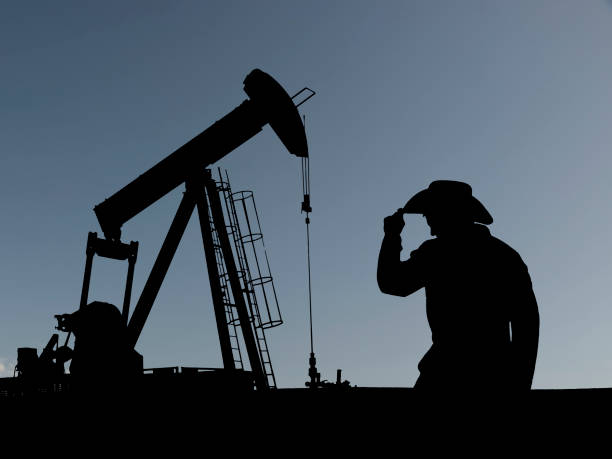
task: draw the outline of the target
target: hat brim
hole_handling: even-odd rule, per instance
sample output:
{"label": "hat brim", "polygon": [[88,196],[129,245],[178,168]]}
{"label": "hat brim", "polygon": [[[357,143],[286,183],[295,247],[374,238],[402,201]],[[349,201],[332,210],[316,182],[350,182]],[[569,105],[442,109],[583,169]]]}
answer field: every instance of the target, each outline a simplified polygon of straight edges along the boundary
{"label": "hat brim", "polygon": [[[431,191],[429,189],[425,189],[414,195],[406,204],[403,209],[404,213],[419,214],[427,214],[439,207],[439,203],[434,202]],[[472,195],[466,202],[466,211],[470,216],[474,222],[488,225],[494,222],[491,215],[480,201]]]}

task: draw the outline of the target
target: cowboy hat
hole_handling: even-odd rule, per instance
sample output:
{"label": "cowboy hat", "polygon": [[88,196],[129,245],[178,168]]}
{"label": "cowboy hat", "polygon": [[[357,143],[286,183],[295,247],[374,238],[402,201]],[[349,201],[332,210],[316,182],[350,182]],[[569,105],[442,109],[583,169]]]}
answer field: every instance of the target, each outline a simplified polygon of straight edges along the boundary
{"label": "cowboy hat", "polygon": [[474,222],[480,223],[488,225],[493,222],[493,218],[481,202],[472,195],[472,189],[470,185],[463,182],[447,180],[438,180],[431,183],[428,188],[421,191],[414,195],[406,204],[403,209],[403,213],[424,214],[428,214],[435,210],[454,209],[459,209],[463,212],[467,212]]}

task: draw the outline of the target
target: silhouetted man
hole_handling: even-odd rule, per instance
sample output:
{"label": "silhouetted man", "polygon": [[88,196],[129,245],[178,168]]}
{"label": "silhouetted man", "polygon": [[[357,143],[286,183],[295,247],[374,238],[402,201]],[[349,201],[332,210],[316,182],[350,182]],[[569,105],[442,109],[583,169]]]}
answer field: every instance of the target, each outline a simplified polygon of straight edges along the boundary
{"label": "silhouetted man", "polygon": [[[539,314],[528,271],[519,254],[500,240],[492,236],[486,226],[494,221],[482,204],[473,196],[471,187],[467,183],[452,181],[435,181],[426,189],[413,196],[404,207],[384,220],[385,235],[379,255],[377,278],[381,291],[390,295],[407,296],[424,287],[426,294],[426,312],[432,335],[432,345],[417,366],[421,372],[414,388],[447,391],[457,389],[466,390],[528,390],[531,386],[535,366],[539,333]],[[423,214],[435,238],[426,241],[404,261],[400,261],[401,241],[400,234],[404,226],[403,213]]]}

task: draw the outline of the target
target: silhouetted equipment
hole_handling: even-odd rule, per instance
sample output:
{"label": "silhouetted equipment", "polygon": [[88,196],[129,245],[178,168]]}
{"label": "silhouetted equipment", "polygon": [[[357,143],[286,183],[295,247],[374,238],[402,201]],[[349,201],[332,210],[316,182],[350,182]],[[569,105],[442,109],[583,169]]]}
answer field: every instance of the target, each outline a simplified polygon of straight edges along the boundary
{"label": "silhouetted equipment", "polygon": [[[132,349],[128,349],[125,345],[134,271],[138,249],[138,242],[132,240],[129,245],[118,241],[98,238],[96,232],[89,232],[87,241],[85,269],[78,312],[55,316],[58,322],[57,329],[68,333],[63,346],[59,348],[54,357],[56,364],[63,367],[64,363],[72,358],[71,374],[79,374],[92,378],[100,375],[98,369],[102,360],[111,363],[119,374],[134,373],[142,368],[142,356]],[[88,305],[88,300],[94,255],[117,260],[128,260],[128,267],[121,318],[121,324],[115,323],[115,306],[106,303],[94,302]],[[71,336],[78,333],[73,351],[68,345]]]}
{"label": "silhouetted equipment", "polygon": [[88,236],[86,252],[86,265],[84,275],[81,297],[79,308],[82,309],[87,303],[94,255],[117,260],[128,260],[128,268],[122,313],[125,324],[127,323],[129,312],[134,271],[138,249],[138,242],[132,241],[128,244],[117,241],[98,238],[96,232],[90,232]]}
{"label": "silhouetted equipment", "polygon": [[235,109],[106,200],[94,207],[99,223],[107,239],[120,239],[120,229],[123,224],[185,181],[192,172],[199,171],[220,159],[261,131],[262,127],[269,123],[289,152],[299,157],[308,157],[308,148],[305,132],[297,108],[288,94],[271,76],[255,68],[244,80],[244,89],[250,99],[245,101]]}
{"label": "silhouetted equipment", "polygon": [[[136,344],[193,210],[197,205],[223,361],[225,369],[242,368],[242,356],[237,337],[239,327],[243,337],[256,387],[261,390],[276,385],[263,330],[282,323],[266,257],[267,274],[263,274],[258,258],[255,258],[256,276],[251,278],[246,252],[249,245],[254,251],[256,242],[262,239],[252,231],[246,208],[248,202],[252,202],[252,195],[243,192],[233,197],[221,178],[219,189],[209,171],[204,174],[204,168],[224,156],[259,132],[268,122],[291,154],[301,157],[308,157],[306,135],[298,111],[291,98],[273,78],[259,70],[254,70],[246,77],[244,91],[251,98],[105,201],[94,208],[109,247],[119,239],[121,225],[182,183],[186,183],[186,191],[158,256],[128,324],[127,341],[132,347]],[[240,204],[245,211],[248,235],[240,236],[235,203]],[[255,288],[260,288],[263,294],[265,308],[260,308],[255,295]],[[225,193],[226,213],[230,221],[226,224],[219,193]],[[271,307],[266,288],[270,288],[275,307]],[[303,102],[315,94],[305,87],[297,96],[307,90],[311,93]],[[230,236],[233,237],[236,260],[230,242]],[[89,281],[87,268],[84,292]],[[230,291],[233,305],[229,304]]]}
{"label": "silhouetted equipment", "polygon": [[295,106],[298,107],[300,106],[307,101],[317,93],[311,89],[307,87],[305,87],[297,93],[292,96],[291,95],[291,99],[295,101],[295,99],[299,97],[303,92],[308,91],[308,95],[302,99],[302,100],[297,103],[295,103]]}
{"label": "silhouetted equipment", "polygon": [[[319,372],[316,365],[316,358],[314,350],[313,327],[312,304],[311,258],[310,253],[310,234],[309,230],[310,220],[310,214],[313,210],[311,205],[310,196],[310,179],[309,156],[301,159],[301,176],[303,196],[303,200],[301,204],[301,212],[306,213],[305,221],[306,227],[307,266],[308,303],[309,309],[309,323],[310,345],[310,352],[308,361],[309,365],[308,373],[309,379],[305,384],[308,388],[316,389],[324,386]],[[305,127],[306,121],[304,116],[303,122]]]}
{"label": "silhouetted equipment", "polygon": [[[257,272],[252,277],[247,254],[250,248],[255,253],[257,241],[263,243],[256,208],[253,221],[247,212],[247,204],[255,202],[248,192],[231,193],[228,180],[215,181],[205,167],[220,159],[258,133],[265,124],[269,124],[291,154],[304,158],[309,155],[304,127],[292,98],[271,76],[256,68],[244,79],[244,90],[250,98],[227,115],[103,202],[94,208],[106,239],[100,239],[90,232],[81,302],[81,309],[87,301],[93,254],[130,261],[123,312],[124,320],[128,318],[130,292],[137,246],[124,244],[119,241],[121,225],[184,182],[186,191],[127,326],[125,337],[127,345],[133,348],[137,342],[194,208],[197,206],[223,361],[225,370],[244,369],[237,332],[242,334],[255,384],[258,390],[276,386],[263,329],[278,325],[282,322],[266,256],[266,265],[261,265],[257,256],[252,259]],[[243,209],[248,232],[242,236],[238,220],[237,205]],[[314,91],[304,88],[293,97],[299,96],[306,91],[311,92],[300,104],[314,95]],[[220,195],[224,197],[226,212],[224,216]],[[257,301],[256,290],[264,297],[261,303]]]}
{"label": "silhouetted equipment", "polygon": [[38,353],[36,348],[21,347],[17,349],[17,364],[15,368],[18,375],[24,377],[26,377],[37,373],[38,359]]}
{"label": "silhouetted equipment", "polygon": [[[308,295],[309,317],[310,347],[308,376],[309,380],[304,384],[309,388],[314,389],[322,387],[321,376],[316,366],[316,359],[314,351],[313,328],[312,305],[311,259],[310,252],[310,234],[309,230],[310,220],[309,214],[313,211],[310,199],[310,180],[309,157],[304,157],[301,162],[301,175],[303,196],[303,200],[301,204],[301,211],[306,213],[305,221],[306,227],[307,263],[307,275]],[[304,127],[305,125],[305,116],[304,118]]]}
{"label": "silhouetted equipment", "polygon": [[[301,165],[301,176],[302,182],[303,200],[301,204],[301,211],[306,213],[305,221],[306,227],[307,259],[307,277],[308,293],[309,315],[310,349],[308,375],[310,379],[305,386],[314,389],[321,386],[320,374],[317,369],[316,364],[316,359],[314,351],[313,330],[312,307],[312,294],[311,271],[310,242],[310,235],[309,231],[310,219],[309,215],[312,211],[310,199],[310,181],[309,158],[302,158]],[[305,117],[304,119],[304,127],[305,125]]]}
{"label": "silhouetted equipment", "polygon": [[306,387],[314,389],[320,386],[321,382],[320,376],[321,376],[317,369],[316,364],[316,358],[314,352],[311,352],[309,358],[309,366],[308,375],[310,380],[305,383]]}
{"label": "silhouetted equipment", "polygon": [[[219,336],[224,369],[229,370],[243,369],[242,358],[237,335],[239,329],[242,334],[255,384],[260,391],[276,385],[263,329],[282,324],[266,256],[267,271],[263,269],[256,254],[253,260],[257,268],[257,275],[252,277],[247,256],[248,245],[255,251],[255,242],[262,240],[259,222],[254,228],[247,212],[247,201],[253,197],[247,192],[231,193],[228,179],[215,182],[209,170],[205,170],[200,177],[192,176],[186,184],[186,190],[171,226],[129,322],[127,339],[131,346],[135,346],[194,208],[197,207],[217,326]],[[248,231],[244,236],[240,229],[236,202],[244,208]],[[265,309],[261,308],[254,293],[258,287],[263,293]],[[225,198],[226,216],[223,210],[220,194]],[[272,287],[270,302],[266,291],[266,286]]]}
{"label": "silhouetted equipment", "polygon": [[64,374],[64,363],[71,358],[70,350],[64,347],[58,347],[58,334],[53,334],[49,341],[39,356],[36,348],[29,348],[25,347],[17,349],[17,363],[15,371],[19,377],[30,379],[47,379]]}
{"label": "silhouetted equipment", "polygon": [[[242,284],[249,315],[249,319],[253,326],[259,355],[268,384],[272,388],[277,387],[265,336],[265,330],[283,324],[276,292],[271,274],[270,267],[253,192],[247,190],[232,192],[227,171],[224,179],[219,171],[219,179],[216,183],[219,194],[224,198],[228,233],[231,237],[236,260],[237,274]],[[236,302],[228,282],[230,275],[219,235],[213,218],[210,223],[213,236],[213,245],[216,251],[218,272],[223,294],[223,301],[227,316],[227,323],[234,353],[234,360],[240,369],[245,366],[236,357],[241,357],[236,327],[240,322],[234,311]]]}
{"label": "silhouetted equipment", "polygon": [[75,337],[74,349],[70,366],[71,375],[91,380],[100,379],[98,380],[108,379],[113,373],[123,377],[140,375],[143,369],[142,358],[128,343],[126,337],[126,324],[119,309],[113,305],[105,302],[94,301],[81,308],[74,313],[57,315],[58,324],[57,329],[64,332],[74,333]]}
{"label": "silhouetted equipment", "polygon": [[[225,369],[234,369],[243,357],[235,344],[236,324],[241,329],[256,387],[261,390],[276,385],[262,329],[282,323],[278,308],[270,310],[268,301],[263,315],[251,292],[258,286],[262,288],[265,298],[265,285],[271,285],[268,275],[262,275],[257,261],[257,279],[249,281],[245,264],[244,250],[249,242],[253,244],[257,241],[249,227],[250,239],[237,237],[237,223],[230,220],[235,214],[235,204],[238,200],[245,206],[249,196],[244,194],[231,198],[228,215],[231,224],[227,227],[219,195],[224,189],[219,190],[209,171],[204,172],[205,167],[220,159],[259,132],[268,122],[291,154],[304,158],[309,155],[304,127],[292,99],[272,77],[256,68],[244,80],[244,89],[250,99],[245,101],[241,105],[99,205],[94,209],[109,244],[119,240],[121,226],[131,218],[181,184],[186,183],[186,191],[128,324],[127,341],[133,347],[137,342],[193,210],[197,205],[223,360]],[[234,306],[228,310],[228,285],[231,289]],[[228,227],[234,239],[237,262],[232,251]]]}
{"label": "silhouetted equipment", "polygon": [[[96,233],[88,233],[85,268],[79,308],[75,313],[58,315],[58,329],[68,333],[65,344],[75,334],[74,352],[65,345],[57,350],[57,335],[39,358],[35,349],[20,348],[18,368],[21,375],[34,374],[41,360],[54,360],[63,369],[63,364],[72,357],[71,373],[80,379],[94,381],[102,368],[121,376],[142,374],[142,357],[134,349],[193,211],[197,207],[224,369],[184,369],[180,374],[195,376],[206,374],[208,380],[225,387],[244,387],[246,381],[259,390],[275,388],[276,382],[265,337],[265,329],[283,324],[252,192],[246,191],[232,192],[227,174],[216,182],[207,166],[220,159],[261,131],[268,123],[291,154],[308,159],[308,149],[305,131],[297,107],[313,96],[315,92],[306,87],[292,97],[268,74],[255,68],[244,80],[244,89],[249,97],[235,109],[93,209],[106,238],[99,238]],[[120,241],[122,225],[184,182],[185,192],[143,289],[130,317],[130,298],[139,243],[132,241],[129,245]],[[129,262],[122,312],[111,304],[95,301],[88,304],[89,289],[94,255]],[[242,354],[240,335],[245,346],[249,365],[247,370]],[[307,91],[308,95],[296,105],[293,100]]]}

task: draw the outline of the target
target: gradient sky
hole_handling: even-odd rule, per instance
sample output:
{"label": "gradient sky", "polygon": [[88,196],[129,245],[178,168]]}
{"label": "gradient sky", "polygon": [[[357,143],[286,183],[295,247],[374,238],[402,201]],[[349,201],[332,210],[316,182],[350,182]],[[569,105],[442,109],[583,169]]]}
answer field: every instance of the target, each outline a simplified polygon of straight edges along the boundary
{"label": "gradient sky", "polygon": [[[359,386],[411,386],[418,375],[416,365],[430,344],[423,291],[405,299],[380,294],[375,275],[383,219],[435,178],[468,181],[495,218],[491,231],[519,251],[530,270],[541,315],[540,347],[534,382],[536,388],[612,387],[612,312],[609,289],[612,277],[612,156],[612,90],[612,7],[607,1],[550,0],[490,1],[226,1],[118,1],[4,2],[0,19],[0,209],[3,223],[0,241],[0,374],[11,375],[18,346],[43,347],[54,330],[54,314],[75,311],[80,295],[88,231],[100,231],[92,208],[246,99],[241,80],[255,67],[272,74],[291,94],[306,85],[318,92],[302,109],[306,115],[311,157],[312,195],[312,247],[315,348],[322,377],[333,380],[338,367],[346,379]],[[269,331],[268,341],[279,387],[302,387],[306,379],[309,351],[304,220],[298,209],[302,198],[298,159],[289,155],[268,126],[264,131],[217,164],[228,169],[234,190],[254,190],[285,325]],[[147,366],[222,366],[201,243],[195,218],[188,229],[137,346]],[[123,240],[141,242],[134,287],[135,302],[181,198],[181,187],[123,226]],[[89,298],[121,304],[126,265],[96,258]],[[404,257],[430,235],[421,216],[407,216],[403,235]]]}

